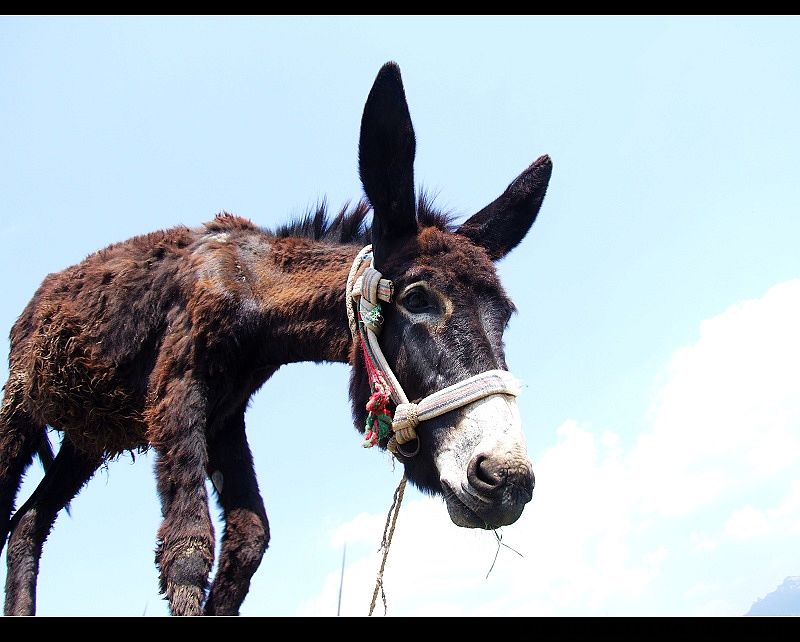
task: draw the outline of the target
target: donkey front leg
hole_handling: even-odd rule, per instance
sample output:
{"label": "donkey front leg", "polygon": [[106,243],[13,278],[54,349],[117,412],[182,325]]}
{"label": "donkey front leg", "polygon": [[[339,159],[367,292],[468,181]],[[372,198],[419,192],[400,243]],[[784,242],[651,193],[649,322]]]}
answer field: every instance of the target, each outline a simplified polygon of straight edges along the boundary
{"label": "donkey front leg", "polygon": [[238,615],[240,607],[249,589],[251,578],[259,566],[269,542],[270,534],[267,517],[256,479],[250,450],[246,438],[243,408],[228,420],[224,428],[210,444],[209,474],[216,489],[219,503],[224,512],[225,528],[222,540],[219,564],[205,607],[206,615]]}
{"label": "donkey front leg", "polygon": [[207,405],[206,386],[188,377],[170,380],[156,407],[148,414],[150,441],[156,447],[157,455],[156,469],[157,485],[162,507],[163,520],[159,530],[156,560],[160,573],[160,588],[169,603],[170,612],[174,615],[200,615],[214,556],[214,533],[209,513],[205,479],[208,460],[205,434]]}

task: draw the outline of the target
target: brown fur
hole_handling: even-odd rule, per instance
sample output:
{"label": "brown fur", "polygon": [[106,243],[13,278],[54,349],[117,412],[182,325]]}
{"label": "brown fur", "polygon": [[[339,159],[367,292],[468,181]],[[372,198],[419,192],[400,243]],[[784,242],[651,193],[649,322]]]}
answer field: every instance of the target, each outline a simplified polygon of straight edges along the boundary
{"label": "brown fur", "polygon": [[[499,198],[456,230],[423,200],[413,202],[413,133],[397,68],[387,64],[378,76],[365,108],[359,150],[362,181],[375,210],[370,232],[363,224],[370,207],[363,201],[329,221],[323,208],[272,234],[241,217],[224,213],[199,228],[176,227],[111,245],[61,272],[47,276],[11,330],[10,369],[0,413],[0,550],[9,534],[5,613],[28,614],[35,612],[36,575],[43,544],[58,514],[103,463],[125,451],[156,449],[156,475],[163,516],[156,555],[162,589],[174,614],[237,614],[269,541],[270,530],[245,433],[244,413],[250,396],[283,364],[304,361],[350,362],[354,366],[351,389],[356,425],[361,429],[368,390],[359,352],[351,341],[344,300],[344,285],[357,250],[372,238],[376,264],[398,289],[421,277],[453,301],[453,313],[438,325],[412,324],[391,305],[385,311],[384,350],[410,397],[419,397],[482,370],[505,367],[501,335],[513,307],[500,285],[492,263],[520,241],[532,223],[544,195],[551,166],[547,156],[534,163]],[[22,476],[37,450],[47,458],[47,425],[63,433],[61,449],[34,494],[11,516]],[[404,462],[411,481],[429,492],[442,492],[431,457],[437,430],[420,431],[420,457]],[[223,481],[217,496],[225,521],[218,571],[206,598],[208,576],[216,553],[205,480],[219,472]],[[533,479],[507,479],[530,495]]]}
{"label": "brown fur", "polygon": [[[123,452],[156,447],[160,490],[166,516],[175,512],[181,520],[167,520],[160,531],[159,564],[166,569],[186,555],[204,560],[197,573],[206,575],[213,561],[213,538],[203,482],[209,465],[206,443],[229,431],[228,424],[243,415],[248,398],[281,364],[304,360],[347,361],[350,348],[342,290],[355,248],[302,238],[278,238],[239,217],[226,214],[193,231],[185,227],[154,233],[112,245],[59,274],[48,275],[11,331],[10,377],[0,415],[0,440],[21,441],[13,428],[22,421],[28,462],[46,424],[63,431],[76,456],[100,463]],[[189,589],[171,588],[171,580],[162,572],[162,587],[177,612],[195,612],[203,596]],[[0,447],[0,480],[17,478],[17,447]],[[245,552],[236,535],[252,532],[246,516],[227,530],[233,558]],[[268,529],[262,506],[254,502],[265,549]],[[192,486],[202,496],[202,511],[192,495],[184,498],[183,486]],[[17,488],[5,489],[4,508],[8,511]],[[232,469],[226,476],[232,488],[238,472]]]}

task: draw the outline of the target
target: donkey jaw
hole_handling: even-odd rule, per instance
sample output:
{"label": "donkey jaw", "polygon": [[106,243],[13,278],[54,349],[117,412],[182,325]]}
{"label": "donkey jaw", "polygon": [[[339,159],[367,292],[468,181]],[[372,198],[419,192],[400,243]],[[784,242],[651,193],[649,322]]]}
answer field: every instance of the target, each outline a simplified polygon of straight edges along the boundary
{"label": "donkey jaw", "polygon": [[485,398],[466,407],[456,422],[443,438],[439,452],[435,454],[435,461],[449,515],[454,524],[468,528],[495,528],[514,523],[520,516],[526,503],[531,500],[534,481],[532,467],[526,453],[526,446],[516,401],[513,397],[499,394]]}

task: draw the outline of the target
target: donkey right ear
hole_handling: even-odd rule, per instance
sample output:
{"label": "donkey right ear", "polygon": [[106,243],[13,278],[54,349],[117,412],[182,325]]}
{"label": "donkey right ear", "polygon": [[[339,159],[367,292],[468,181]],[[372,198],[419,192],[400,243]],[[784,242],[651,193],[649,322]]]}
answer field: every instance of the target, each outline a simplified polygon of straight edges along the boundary
{"label": "donkey right ear", "polygon": [[539,158],[511,183],[502,195],[462,224],[457,233],[467,237],[476,245],[484,248],[493,260],[499,260],[520,243],[529,230],[536,218],[545,196],[552,169],[552,160],[546,155]]}
{"label": "donkey right ear", "polygon": [[391,253],[394,246],[417,231],[413,167],[415,152],[415,137],[399,69],[396,63],[390,62],[381,67],[367,99],[362,118],[359,145],[359,170],[363,188],[373,208],[372,238],[374,259],[377,268]]}

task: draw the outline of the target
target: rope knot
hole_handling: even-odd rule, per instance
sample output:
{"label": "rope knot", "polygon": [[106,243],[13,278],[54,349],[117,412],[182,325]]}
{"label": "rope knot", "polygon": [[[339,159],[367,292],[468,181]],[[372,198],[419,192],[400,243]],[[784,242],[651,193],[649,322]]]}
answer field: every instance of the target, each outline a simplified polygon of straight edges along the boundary
{"label": "rope knot", "polygon": [[378,335],[383,321],[381,310],[380,301],[391,302],[393,291],[392,282],[382,278],[382,273],[370,266],[355,281],[353,288],[353,296],[358,299],[359,317],[369,330]]}
{"label": "rope knot", "polygon": [[361,276],[361,287],[360,289],[361,297],[373,305],[378,303],[378,291],[379,285],[382,275],[380,272],[372,267],[368,267]]}
{"label": "rope knot", "polygon": [[416,429],[420,422],[419,417],[419,408],[417,404],[413,403],[402,403],[397,405],[395,410],[392,428],[397,443],[402,445],[411,441],[417,438]]}

